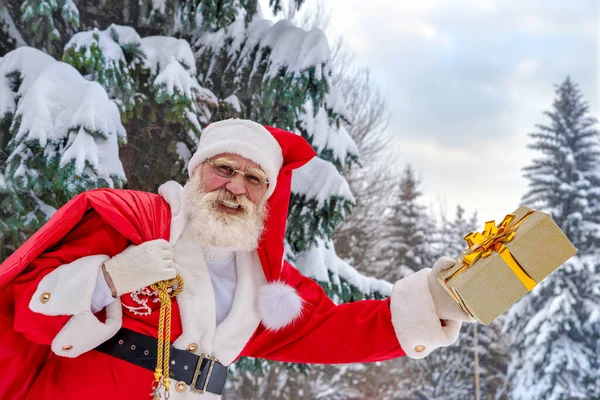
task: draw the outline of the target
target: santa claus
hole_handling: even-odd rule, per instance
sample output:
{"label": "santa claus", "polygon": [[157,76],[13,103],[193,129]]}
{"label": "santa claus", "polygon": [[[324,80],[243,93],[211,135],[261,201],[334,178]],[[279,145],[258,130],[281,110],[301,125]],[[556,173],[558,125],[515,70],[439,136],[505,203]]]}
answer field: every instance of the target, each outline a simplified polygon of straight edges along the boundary
{"label": "santa claus", "polygon": [[[438,271],[453,266],[454,260],[442,259],[431,269],[425,269],[395,283],[390,298],[335,305],[319,285],[284,261],[284,235],[293,169],[303,166],[316,154],[301,136],[246,120],[232,119],[211,124],[204,130],[196,153],[189,162],[189,180],[184,187],[173,181],[160,186],[159,195],[129,190],[98,189],[82,193],[56,212],[49,222],[0,266],[0,399],[145,399],[151,394],[179,399],[219,398],[224,388],[228,366],[243,356],[301,363],[344,363],[379,361],[402,356],[423,358],[439,347],[455,342],[462,322],[470,319],[435,280]],[[168,283],[169,289],[156,283]]]}

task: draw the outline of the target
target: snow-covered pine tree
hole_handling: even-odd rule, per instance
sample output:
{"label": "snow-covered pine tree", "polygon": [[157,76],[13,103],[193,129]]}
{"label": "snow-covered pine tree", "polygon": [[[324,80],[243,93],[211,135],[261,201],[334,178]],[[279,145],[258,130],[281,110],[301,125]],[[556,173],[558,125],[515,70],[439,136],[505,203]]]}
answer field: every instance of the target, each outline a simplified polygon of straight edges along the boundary
{"label": "snow-covered pine tree", "polygon": [[434,225],[433,221],[426,211],[426,207],[419,203],[422,194],[419,189],[420,183],[411,165],[407,165],[398,181],[399,188],[397,192],[399,197],[391,207],[391,214],[388,223],[388,236],[386,240],[387,248],[383,249],[383,254],[392,261],[393,267],[385,273],[383,278],[391,282],[395,282],[408,274],[433,265],[432,252]]}
{"label": "snow-covered pine tree", "polygon": [[544,157],[533,161],[523,174],[530,180],[530,188],[524,197],[525,201],[550,214],[580,250],[579,254],[559,268],[510,310],[505,330],[512,335],[512,360],[509,366],[509,379],[513,385],[512,396],[516,399],[581,399],[600,398],[600,386],[598,375],[598,348],[600,341],[600,265],[594,245],[597,241],[597,213],[599,164],[600,158],[598,133],[594,128],[595,120],[587,115],[588,109],[577,86],[568,77],[556,90],[553,111],[544,113],[552,120],[549,126],[538,125],[539,132],[531,135],[535,141],[530,147],[542,151]]}
{"label": "snow-covered pine tree", "polygon": [[0,4],[0,55],[4,55],[17,47],[25,45],[25,41],[18,30],[14,21],[9,11],[8,6],[4,4]]}
{"label": "snow-covered pine tree", "polygon": [[469,233],[479,229],[477,222],[477,214],[473,213],[469,219],[466,219],[465,210],[462,206],[458,205],[453,220],[449,220],[446,215],[442,215],[440,225],[436,236],[435,256],[438,257],[444,256],[453,258],[457,258],[466,248],[468,244],[464,241],[464,237]]}
{"label": "snow-covered pine tree", "polygon": [[[168,179],[185,180],[184,165],[194,150],[202,128],[208,123],[233,116],[252,119],[296,132],[309,140],[320,156],[295,175],[287,235],[287,258],[304,273],[318,280],[335,300],[340,302],[387,295],[392,287],[388,283],[363,276],[336,256],[331,237],[337,225],[350,210],[354,200],[340,171],[359,157],[356,147],[341,122],[344,118],[344,98],[331,82],[330,51],[325,35],[318,29],[307,31],[294,27],[289,21],[271,22],[260,17],[256,1],[168,0],[159,2],[151,0],[77,3],[78,25],[66,23],[61,11],[68,2],[53,2],[51,12],[44,15],[46,38],[31,32],[24,16],[31,9],[39,13],[41,1],[25,0],[6,9],[14,24],[15,34],[20,34],[26,43],[43,49],[55,57],[61,57],[79,71],[75,76],[108,95],[113,111],[120,112],[119,128],[108,138],[124,137],[123,126],[127,132],[127,142],[117,151],[116,145],[97,154],[100,160],[113,159],[112,168],[123,167],[128,182],[126,187],[153,191]],[[16,199],[14,177],[3,170],[1,182],[9,199]],[[83,185],[72,187],[71,193],[104,185],[102,181],[90,179]],[[18,119],[12,114],[2,121],[10,127]],[[39,145],[32,160],[42,158],[44,149]],[[32,232],[19,230],[21,241]],[[118,187],[117,176],[105,175]],[[275,11],[280,5],[278,0],[270,3]],[[12,91],[19,90],[11,83],[4,86]],[[42,86],[48,83],[48,78],[38,79]],[[14,131],[2,136],[13,140]],[[14,92],[10,99],[22,101]],[[79,30],[73,36],[69,30]]]}
{"label": "snow-covered pine tree", "polygon": [[510,309],[505,330],[512,335],[511,351],[512,359],[509,365],[508,380],[512,385],[511,398],[522,400],[596,399],[600,397],[600,382],[598,378],[598,349],[600,341],[600,263],[595,255],[574,256],[524,298]]}
{"label": "snow-covered pine tree", "polygon": [[287,234],[287,256],[303,273],[314,278],[324,286],[332,298],[339,301],[349,301],[364,298],[365,293],[379,294],[388,293],[390,286],[381,282],[363,277],[335,255],[332,238],[335,228],[349,211],[354,201],[347,184],[340,172],[343,167],[357,159],[357,148],[342,123],[345,109],[342,95],[331,83],[330,50],[325,36],[319,28],[308,31],[295,27],[287,19],[275,23],[258,17],[246,24],[246,18],[239,18],[226,29],[204,32],[195,39],[194,46],[198,64],[198,74],[201,85],[211,89],[220,100],[218,118],[238,116],[293,131],[305,137],[320,156],[294,174]]}
{"label": "snow-covered pine tree", "polygon": [[[459,335],[459,340],[451,346],[438,350],[422,360],[413,361],[404,365],[404,377],[398,383],[393,398],[408,399],[418,398],[437,399],[452,399],[473,398],[475,379],[474,370],[474,324],[465,324]],[[488,326],[478,326],[478,346],[481,392],[485,398],[505,399],[504,378],[506,374],[508,336],[500,334],[502,322],[498,320]],[[470,232],[479,229],[475,212],[468,220],[464,208],[458,204],[453,220],[443,215],[437,232],[433,254],[434,259],[443,256],[457,258],[465,249],[467,245],[463,238]]]}
{"label": "snow-covered pine tree", "polygon": [[[294,131],[310,140],[321,158],[296,175],[295,186],[305,192],[294,192],[288,237],[290,259],[315,246],[321,266],[329,266],[330,270],[319,277],[340,300],[359,298],[371,291],[369,283],[351,272],[344,278],[344,271],[354,271],[332,255],[331,237],[335,227],[349,210],[354,200],[338,170],[357,158],[356,146],[342,125],[344,103],[340,92],[330,84],[330,52],[324,33],[317,29],[307,32],[284,20],[276,23],[257,17],[256,2],[172,1],[157,2],[143,0],[136,5],[124,1],[118,12],[108,4],[91,5],[81,4],[76,11],[82,31],[69,38],[69,30],[76,26],[60,22],[66,18],[53,8],[71,7],[70,2],[53,3],[45,24],[58,30],[57,40],[64,44],[64,61],[72,64],[85,76],[100,83],[119,107],[128,136],[128,145],[121,148],[120,156],[128,177],[128,187],[152,190],[167,179],[184,180],[183,165],[193,150],[202,126],[208,122],[233,116],[248,118]],[[36,42],[26,28],[23,15],[45,9],[41,0],[26,0],[18,7],[6,8],[21,33],[26,32],[25,37],[42,47],[46,41]],[[313,178],[302,179],[310,171],[319,171],[323,191],[316,190],[317,184]],[[106,19],[108,9],[116,22],[130,21],[132,27],[111,24]],[[161,38],[141,38],[137,31],[165,35]],[[182,34],[192,45],[193,53],[185,42],[168,36]],[[274,12],[282,6],[278,2],[271,2]],[[159,170],[158,176],[148,174],[147,170]],[[88,27],[106,24],[106,30]],[[291,53],[288,48],[299,48]]]}
{"label": "snow-covered pine tree", "polygon": [[129,145],[122,148],[120,156],[126,170],[129,182],[128,187],[154,191],[161,183],[171,179],[184,181],[187,173],[185,168],[192,152],[196,147],[202,127],[209,122],[218,101],[213,93],[200,85],[196,76],[196,61],[189,43],[185,40],[167,36],[156,36],[141,38],[133,28],[111,24],[105,31],[96,29],[75,34],[66,45],[63,59],[77,68],[84,75],[102,84],[119,107],[125,127],[129,133],[128,138]]}
{"label": "snow-covered pine tree", "polygon": [[556,97],[553,103],[553,109],[543,113],[551,120],[548,125],[537,125],[538,131],[530,134],[534,141],[527,147],[542,152],[542,157],[533,160],[532,164],[524,168],[524,177],[529,180],[529,188],[523,199],[524,203],[538,209],[548,212],[580,251],[584,251],[600,243],[600,140],[595,119],[589,115],[589,105],[584,100],[578,87],[568,76],[563,83],[556,87]]}
{"label": "snow-covered pine tree", "polygon": [[41,51],[28,47],[21,47],[5,55],[0,61],[0,239],[0,259],[4,259],[44,223],[55,210],[75,195],[90,188],[101,187],[119,187],[126,181],[122,165],[117,156],[119,142],[125,142],[125,131],[121,123],[118,108],[99,84],[85,80],[72,66],[55,60]]}

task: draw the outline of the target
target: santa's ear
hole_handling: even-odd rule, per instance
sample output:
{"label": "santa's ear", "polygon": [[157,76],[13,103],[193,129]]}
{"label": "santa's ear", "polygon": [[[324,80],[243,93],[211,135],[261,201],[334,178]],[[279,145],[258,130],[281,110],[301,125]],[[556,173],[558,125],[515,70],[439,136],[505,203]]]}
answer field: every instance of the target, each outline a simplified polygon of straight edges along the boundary
{"label": "santa's ear", "polygon": [[270,330],[277,330],[282,329],[288,326],[301,316],[304,304],[304,301],[293,287],[281,281],[277,281],[265,285],[260,288],[258,298],[258,309],[263,325]]}

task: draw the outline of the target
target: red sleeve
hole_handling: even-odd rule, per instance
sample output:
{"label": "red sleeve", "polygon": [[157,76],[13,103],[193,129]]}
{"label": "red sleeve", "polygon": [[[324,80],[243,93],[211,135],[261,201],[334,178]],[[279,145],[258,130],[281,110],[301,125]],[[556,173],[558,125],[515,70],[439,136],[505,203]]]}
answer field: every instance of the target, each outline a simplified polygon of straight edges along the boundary
{"label": "red sleeve", "polygon": [[128,239],[102,220],[95,211],[89,211],[70,233],[55,246],[38,256],[13,282],[12,290],[14,297],[14,328],[16,332],[21,332],[30,341],[42,344],[50,344],[54,338],[72,316],[48,316],[30,311],[29,304],[32,296],[43,278],[58,267],[86,256],[101,254],[107,255],[112,257],[126,248],[128,244]]}
{"label": "red sleeve", "polygon": [[368,362],[380,361],[404,356],[405,354],[398,341],[392,324],[389,298],[385,300],[366,300],[336,305],[328,298],[322,287],[311,279],[303,276],[293,266],[285,265],[282,275],[282,279],[296,288],[299,295],[306,301],[301,316],[289,326],[274,332],[261,325],[240,356],[245,356],[290,362],[330,364],[337,363]]}

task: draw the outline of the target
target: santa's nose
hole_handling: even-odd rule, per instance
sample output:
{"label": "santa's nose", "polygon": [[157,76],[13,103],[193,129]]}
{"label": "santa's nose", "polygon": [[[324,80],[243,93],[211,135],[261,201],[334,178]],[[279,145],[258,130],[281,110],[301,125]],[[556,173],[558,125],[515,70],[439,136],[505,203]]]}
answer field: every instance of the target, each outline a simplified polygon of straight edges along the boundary
{"label": "santa's nose", "polygon": [[244,194],[246,190],[246,188],[243,181],[243,177],[242,175],[238,173],[239,174],[235,174],[225,186],[227,190],[236,195]]}

